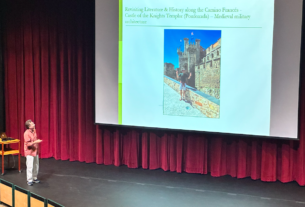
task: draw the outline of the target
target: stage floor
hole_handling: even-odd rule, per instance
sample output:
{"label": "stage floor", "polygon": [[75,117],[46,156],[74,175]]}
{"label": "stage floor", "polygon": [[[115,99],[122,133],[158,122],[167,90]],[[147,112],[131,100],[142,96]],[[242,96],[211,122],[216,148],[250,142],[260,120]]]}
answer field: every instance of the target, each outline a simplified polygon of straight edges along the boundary
{"label": "stage floor", "polygon": [[26,183],[25,160],[23,157],[22,162],[23,173],[18,173],[18,170],[7,170],[5,175],[1,177],[6,180],[40,195],[53,200],[68,207],[93,207],[97,206],[110,207],[200,207],[204,206],[211,207],[261,207],[265,206],[272,207],[305,207],[305,188],[300,186],[295,182],[284,184],[279,182],[269,183],[251,180],[250,178],[242,179],[238,179],[227,176],[216,178],[206,175],[169,172],[165,172],[161,170],[130,169],[125,166],[118,167],[93,164],[88,164],[79,162],[59,161],[52,159],[46,159],[40,160],[40,171],[39,178],[42,182],[29,187]]}

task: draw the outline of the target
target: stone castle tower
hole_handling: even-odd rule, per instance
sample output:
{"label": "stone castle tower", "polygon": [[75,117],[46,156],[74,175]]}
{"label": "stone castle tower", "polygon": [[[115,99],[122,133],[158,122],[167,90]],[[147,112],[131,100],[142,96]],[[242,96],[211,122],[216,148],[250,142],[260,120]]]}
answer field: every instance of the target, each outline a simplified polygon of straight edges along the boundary
{"label": "stone castle tower", "polygon": [[216,99],[220,99],[220,82],[221,60],[221,37],[216,42],[205,49],[200,45],[201,40],[196,38],[195,43],[190,43],[188,38],[184,38],[184,50],[182,53],[181,48],[177,48],[177,52],[179,60],[179,68],[175,69],[173,63],[164,63],[164,75],[176,79],[176,69],[180,73],[182,68],[185,68],[188,72],[193,73],[191,77],[186,84],[196,89],[216,98]]}
{"label": "stone castle tower", "polygon": [[200,39],[196,39],[195,42],[197,43],[189,43],[189,39],[188,38],[184,38],[184,52],[181,51],[181,48],[178,48],[177,51],[179,58],[179,69],[185,68],[188,72],[192,73],[192,77],[191,78],[188,82],[188,85],[195,87],[195,65],[198,65],[201,61],[202,59],[205,55],[205,51],[200,45]]}
{"label": "stone castle tower", "polygon": [[205,93],[218,99],[220,99],[220,85],[221,55],[221,39],[218,39],[218,41],[208,47],[205,51],[206,53],[200,62],[200,63],[195,66],[195,87],[199,90]]}

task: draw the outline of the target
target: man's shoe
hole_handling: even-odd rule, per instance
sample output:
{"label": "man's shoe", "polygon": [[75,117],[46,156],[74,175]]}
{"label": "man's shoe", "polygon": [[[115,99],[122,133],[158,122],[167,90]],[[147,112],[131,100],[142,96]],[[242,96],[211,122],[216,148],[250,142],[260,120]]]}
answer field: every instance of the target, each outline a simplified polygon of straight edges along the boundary
{"label": "man's shoe", "polygon": [[34,183],[40,183],[40,180],[36,179],[37,180],[33,180]]}
{"label": "man's shoe", "polygon": [[33,185],[33,182],[27,182],[28,185],[31,186]]}

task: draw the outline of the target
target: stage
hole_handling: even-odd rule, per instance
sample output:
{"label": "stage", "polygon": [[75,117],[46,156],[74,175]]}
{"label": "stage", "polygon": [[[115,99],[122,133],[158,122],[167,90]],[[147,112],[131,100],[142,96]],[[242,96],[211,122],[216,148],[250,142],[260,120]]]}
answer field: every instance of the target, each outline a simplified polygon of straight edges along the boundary
{"label": "stage", "polygon": [[[18,172],[17,168],[13,170],[8,169],[2,178],[19,186],[44,197],[51,199],[67,207],[101,206],[110,207],[181,207],[217,206],[218,207],[246,207],[264,206],[273,207],[298,207],[305,206],[305,188],[300,186],[295,182],[285,184],[280,182],[270,183],[266,183],[259,180],[255,181],[249,178],[243,179],[239,179],[226,176],[217,178],[206,175],[170,172],[159,170],[130,169],[125,166],[118,167],[67,161],[61,161],[53,159],[44,159],[40,160],[40,171],[39,178],[42,183],[31,186],[26,185],[25,162],[25,158],[22,158],[22,173]],[[16,165],[17,167],[17,157],[15,157]],[[12,158],[10,163],[13,164]]]}

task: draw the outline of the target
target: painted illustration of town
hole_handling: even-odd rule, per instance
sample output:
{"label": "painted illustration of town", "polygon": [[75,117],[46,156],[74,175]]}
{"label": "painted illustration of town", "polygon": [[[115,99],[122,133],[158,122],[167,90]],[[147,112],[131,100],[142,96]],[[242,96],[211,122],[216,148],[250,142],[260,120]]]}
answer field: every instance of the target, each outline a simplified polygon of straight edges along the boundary
{"label": "painted illustration of town", "polygon": [[190,116],[210,118],[220,118],[220,82],[221,60],[221,30],[170,30],[166,29],[164,32],[164,84],[163,98],[164,96],[163,111],[164,115],[185,116]]}

